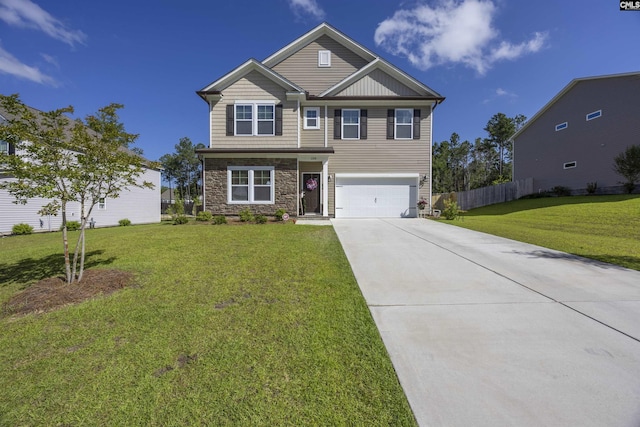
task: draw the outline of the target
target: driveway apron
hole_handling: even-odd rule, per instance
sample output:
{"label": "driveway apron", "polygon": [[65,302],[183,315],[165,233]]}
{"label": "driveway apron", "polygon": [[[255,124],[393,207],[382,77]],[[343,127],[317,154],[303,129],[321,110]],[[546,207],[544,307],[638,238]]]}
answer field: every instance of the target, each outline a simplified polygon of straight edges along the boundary
{"label": "driveway apron", "polygon": [[422,426],[640,426],[640,272],[433,221],[420,219],[346,219],[332,221],[418,422]]}

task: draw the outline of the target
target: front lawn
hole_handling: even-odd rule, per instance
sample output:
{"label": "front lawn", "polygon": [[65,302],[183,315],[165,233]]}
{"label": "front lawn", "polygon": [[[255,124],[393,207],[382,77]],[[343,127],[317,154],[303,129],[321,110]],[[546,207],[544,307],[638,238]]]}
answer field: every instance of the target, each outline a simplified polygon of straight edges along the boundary
{"label": "front lawn", "polygon": [[[384,347],[332,227],[276,225],[219,226],[207,225],[172,226],[164,224],[87,230],[89,266],[135,272],[135,285],[110,295],[46,313],[0,318],[0,425],[357,425],[416,425]],[[62,273],[61,237],[59,233],[0,238],[0,304],[39,279]]]}
{"label": "front lawn", "polygon": [[460,219],[446,222],[462,227],[562,251],[634,269],[640,270],[640,195],[616,195],[614,196],[591,196],[526,199],[488,206],[468,211]]}

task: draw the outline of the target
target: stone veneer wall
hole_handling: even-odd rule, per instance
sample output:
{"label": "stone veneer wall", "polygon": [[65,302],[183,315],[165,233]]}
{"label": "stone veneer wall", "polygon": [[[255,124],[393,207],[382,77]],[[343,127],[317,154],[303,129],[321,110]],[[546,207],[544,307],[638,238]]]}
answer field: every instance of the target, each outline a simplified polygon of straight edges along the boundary
{"label": "stone veneer wall", "polygon": [[[296,216],[297,188],[297,159],[271,159],[237,158],[229,159],[219,158],[211,159],[205,159],[205,175],[204,182],[206,197],[204,209],[215,215],[237,215],[243,209],[249,207],[254,214],[261,214],[270,216],[274,215],[276,210],[282,208],[292,216]],[[227,166],[275,166],[275,204],[227,204]]]}

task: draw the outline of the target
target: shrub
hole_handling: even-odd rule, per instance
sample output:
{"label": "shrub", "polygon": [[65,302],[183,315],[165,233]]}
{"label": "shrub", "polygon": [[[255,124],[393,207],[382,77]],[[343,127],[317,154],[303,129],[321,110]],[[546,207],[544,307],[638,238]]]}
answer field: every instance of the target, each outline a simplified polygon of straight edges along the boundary
{"label": "shrub", "polygon": [[254,216],[250,209],[249,208],[245,208],[239,212],[240,221],[243,222],[250,222],[254,220]]}
{"label": "shrub", "polygon": [[634,191],[636,184],[632,182],[625,182],[623,185],[623,186],[629,195],[630,194]]}
{"label": "shrub", "polygon": [[640,181],[640,145],[634,145],[629,147],[623,152],[614,158],[614,164],[613,168],[615,172],[625,178],[626,180],[624,187],[629,194],[633,191],[637,182]]}
{"label": "shrub", "polygon": [[264,215],[258,214],[260,215],[256,215],[254,219],[257,224],[263,224],[267,223],[267,217]]}
{"label": "shrub", "polygon": [[129,226],[131,225],[131,221],[130,220],[125,218],[126,219],[123,219],[119,220],[119,225],[122,226]]}
{"label": "shrub", "polygon": [[595,194],[595,193],[597,189],[597,182],[588,182],[587,185],[586,189],[588,194]]}
{"label": "shrub", "polygon": [[[67,230],[70,231],[76,231],[80,229],[81,227],[81,225],[79,221],[67,221]],[[60,226],[60,231],[62,231],[63,227],[63,225]]]}
{"label": "shrub", "polygon": [[459,215],[460,211],[457,202],[450,200],[445,200],[444,202],[445,208],[442,212],[442,215],[448,220],[452,220],[456,219]]}
{"label": "shrub", "polygon": [[286,212],[285,209],[281,208],[277,210],[276,209],[275,216],[276,220],[279,221],[283,221],[283,217]]}
{"label": "shrub", "polygon": [[571,191],[568,187],[560,186],[556,186],[550,189],[550,191],[555,195],[559,197],[565,196],[569,196],[571,195]]}
{"label": "shrub", "polygon": [[196,217],[196,221],[211,221],[213,217],[212,213],[208,211],[201,211],[197,213]]}
{"label": "shrub", "polygon": [[189,219],[184,215],[177,215],[174,219],[173,224],[176,225],[180,225],[185,224],[189,222]]}
{"label": "shrub", "polygon": [[18,223],[20,224],[15,224],[12,228],[12,234],[17,235],[25,235],[32,234],[33,230],[33,227],[28,224],[24,223]]}
{"label": "shrub", "polygon": [[227,220],[225,216],[223,215],[218,215],[214,217],[213,218],[213,224],[216,225],[227,224]]}

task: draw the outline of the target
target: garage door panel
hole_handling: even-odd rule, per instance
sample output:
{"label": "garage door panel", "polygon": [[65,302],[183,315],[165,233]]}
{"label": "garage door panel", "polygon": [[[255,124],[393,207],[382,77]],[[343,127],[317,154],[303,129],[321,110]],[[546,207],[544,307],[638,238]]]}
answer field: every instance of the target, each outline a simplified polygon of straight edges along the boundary
{"label": "garage door panel", "polygon": [[353,217],[416,217],[417,187],[415,178],[382,178],[336,178],[335,198],[336,202],[336,217],[340,218]]}

